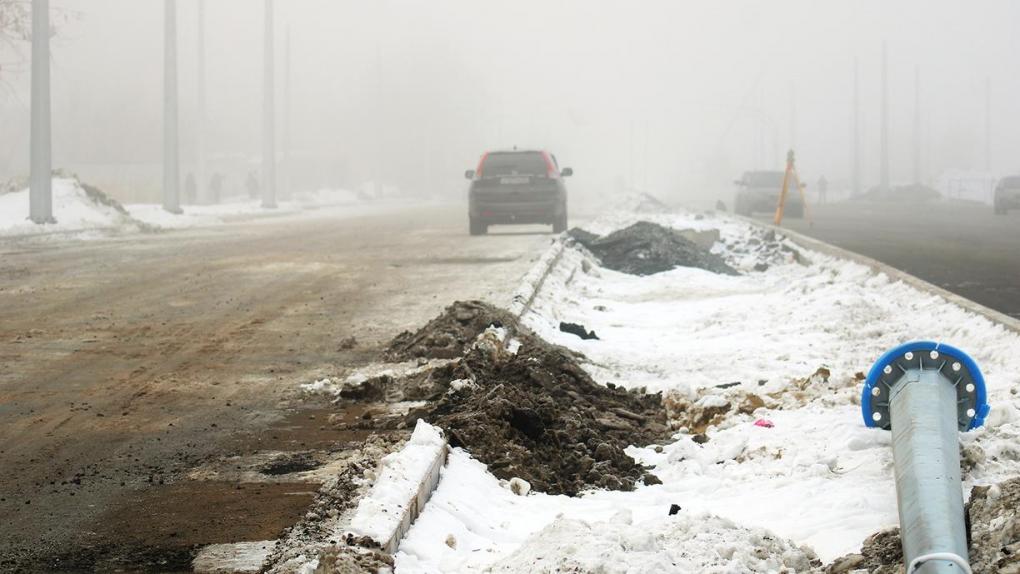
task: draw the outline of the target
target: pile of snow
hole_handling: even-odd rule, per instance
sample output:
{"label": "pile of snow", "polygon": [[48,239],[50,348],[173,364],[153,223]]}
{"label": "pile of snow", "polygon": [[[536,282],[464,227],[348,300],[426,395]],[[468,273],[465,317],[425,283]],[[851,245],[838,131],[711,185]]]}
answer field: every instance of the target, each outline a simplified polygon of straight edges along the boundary
{"label": "pile of snow", "polygon": [[56,224],[37,225],[28,219],[30,202],[29,190],[25,189],[0,195],[0,236],[13,236],[76,232],[116,228],[138,230],[138,223],[121,206],[94,189],[88,190],[75,178],[54,178],[52,184],[52,196],[53,214]]}
{"label": "pile of snow", "polygon": [[[859,404],[863,374],[887,349],[912,340],[939,340],[970,352],[984,372],[993,409],[985,427],[962,435],[966,489],[1020,476],[1020,336],[984,318],[856,263],[808,251],[790,252],[786,260],[757,261],[763,230],[726,216],[679,213],[639,217],[678,229],[719,229],[721,239],[714,250],[746,274],[732,277],[692,268],[680,268],[644,278],[600,268],[580,250],[566,248],[523,321],[543,338],[585,354],[585,368],[600,382],[664,392],[668,403],[696,405],[715,416],[697,435],[688,420],[676,420],[678,432],[668,444],[627,450],[637,461],[650,466],[663,483],[626,492],[595,491],[578,498],[537,494],[516,496],[464,453],[455,450],[435,496],[403,542],[397,557],[398,572],[447,572],[496,568],[500,571],[586,570],[594,564],[610,564],[606,572],[676,571],[762,571],[803,570],[799,546],[810,547],[824,563],[859,549],[865,537],[898,523],[889,432],[864,427]],[[635,223],[636,215],[617,215],[594,222],[588,229],[602,235]],[[561,321],[580,323],[598,332],[601,340],[582,340],[558,330]],[[688,540],[682,557],[660,535]],[[631,562],[630,553],[644,554],[646,562]],[[749,555],[763,560],[759,565],[742,562]],[[672,504],[682,507],[674,517],[667,514]],[[687,538],[701,532],[703,544]],[[692,534],[685,525],[704,524]],[[791,248],[783,238],[768,240]]]}
{"label": "pile of snow", "polygon": [[380,474],[367,496],[362,499],[351,522],[351,531],[360,536],[369,537],[381,545],[385,545],[397,530],[409,510],[411,502],[416,499],[421,485],[447,446],[441,430],[419,420],[411,437],[401,450],[390,454],[382,459]]}

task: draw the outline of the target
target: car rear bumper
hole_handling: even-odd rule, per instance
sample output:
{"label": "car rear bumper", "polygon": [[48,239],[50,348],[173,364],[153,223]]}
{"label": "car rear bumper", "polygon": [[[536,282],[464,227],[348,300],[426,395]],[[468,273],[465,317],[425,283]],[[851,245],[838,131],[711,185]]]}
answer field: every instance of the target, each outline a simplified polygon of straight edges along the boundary
{"label": "car rear bumper", "polygon": [[996,194],[995,199],[996,205],[1003,208],[1013,209],[1020,208],[1020,192],[1001,192]]}
{"label": "car rear bumper", "polygon": [[508,201],[477,198],[471,202],[469,211],[472,219],[489,224],[552,224],[565,213],[565,205],[557,199],[547,199],[523,201]]}

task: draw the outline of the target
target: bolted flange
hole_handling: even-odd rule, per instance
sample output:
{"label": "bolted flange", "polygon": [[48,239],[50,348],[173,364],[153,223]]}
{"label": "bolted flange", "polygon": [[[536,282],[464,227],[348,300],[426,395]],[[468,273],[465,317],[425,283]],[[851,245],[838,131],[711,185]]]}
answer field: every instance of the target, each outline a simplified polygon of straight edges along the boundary
{"label": "bolted flange", "polygon": [[900,386],[911,383],[912,379],[905,376],[909,371],[937,371],[954,384],[957,394],[958,425],[961,432],[981,427],[990,410],[984,379],[976,363],[964,352],[949,345],[928,341],[919,341],[905,344],[888,351],[873,365],[867,377],[861,398],[862,413],[866,426],[891,430],[890,402]]}

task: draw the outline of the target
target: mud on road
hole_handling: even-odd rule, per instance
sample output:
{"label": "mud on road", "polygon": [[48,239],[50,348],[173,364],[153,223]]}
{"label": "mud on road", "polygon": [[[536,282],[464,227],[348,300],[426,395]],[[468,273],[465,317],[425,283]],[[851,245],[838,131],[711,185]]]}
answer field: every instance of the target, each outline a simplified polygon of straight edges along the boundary
{"label": "mud on road", "polygon": [[463,206],[404,206],[383,214],[352,218],[280,218],[210,229],[73,242],[49,240],[0,243],[0,534],[0,571],[178,570],[205,543],[270,540],[303,515],[312,504],[328,464],[353,442],[364,441],[365,431],[353,428],[363,413],[347,413],[297,391],[298,384],[343,373],[376,359],[395,333],[426,323],[452,298],[482,298],[509,303],[509,291],[550,241],[547,234],[510,234],[467,240]]}

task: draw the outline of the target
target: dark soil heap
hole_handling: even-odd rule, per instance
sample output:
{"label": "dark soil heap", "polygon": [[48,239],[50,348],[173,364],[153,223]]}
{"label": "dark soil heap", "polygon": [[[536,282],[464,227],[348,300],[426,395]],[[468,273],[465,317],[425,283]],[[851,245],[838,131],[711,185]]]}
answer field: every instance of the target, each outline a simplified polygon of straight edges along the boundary
{"label": "dark soil heap", "polygon": [[440,315],[414,333],[406,331],[395,338],[387,348],[387,355],[391,360],[405,361],[419,358],[436,359],[452,359],[462,356],[479,335],[490,326],[516,325],[516,319],[508,312],[479,301],[457,301],[450,306]]}
{"label": "dark soil heap", "polygon": [[680,267],[694,267],[720,274],[735,275],[740,274],[720,257],[699,246],[672,229],[650,222],[642,221],[603,237],[575,228],[568,232],[570,236],[594,254],[604,267],[633,275],[646,276]]}
{"label": "dark soil heap", "polygon": [[[518,477],[528,481],[535,490],[555,494],[575,495],[588,488],[632,490],[637,482],[655,483],[659,480],[622,451],[629,445],[646,445],[669,437],[660,395],[646,395],[596,383],[584,372],[571,351],[549,344],[520,326],[512,316],[485,303],[456,303],[410,339],[402,334],[390,348],[406,348],[406,341],[438,341],[441,354],[447,352],[451,325],[464,338],[454,345],[464,345],[470,332],[487,318],[496,318],[522,344],[515,355],[494,337],[472,345],[460,361],[445,366],[431,375],[432,381],[447,381],[436,391],[428,405],[407,415],[411,421],[420,417],[445,429],[453,446],[464,448],[502,480]],[[427,345],[414,344],[414,356],[434,356]],[[448,383],[456,379],[473,382],[453,388]],[[473,309],[476,313],[469,319],[464,309]]]}
{"label": "dark soil heap", "polygon": [[[1020,572],[1020,478],[1015,478],[993,486],[977,486],[973,488],[970,501],[967,506],[969,551],[972,570],[976,573]],[[860,554],[853,554],[840,558],[826,568],[826,574],[840,574],[857,570],[865,570],[871,574],[899,574],[904,569],[904,563],[899,529],[895,528],[874,534],[865,541]]]}

